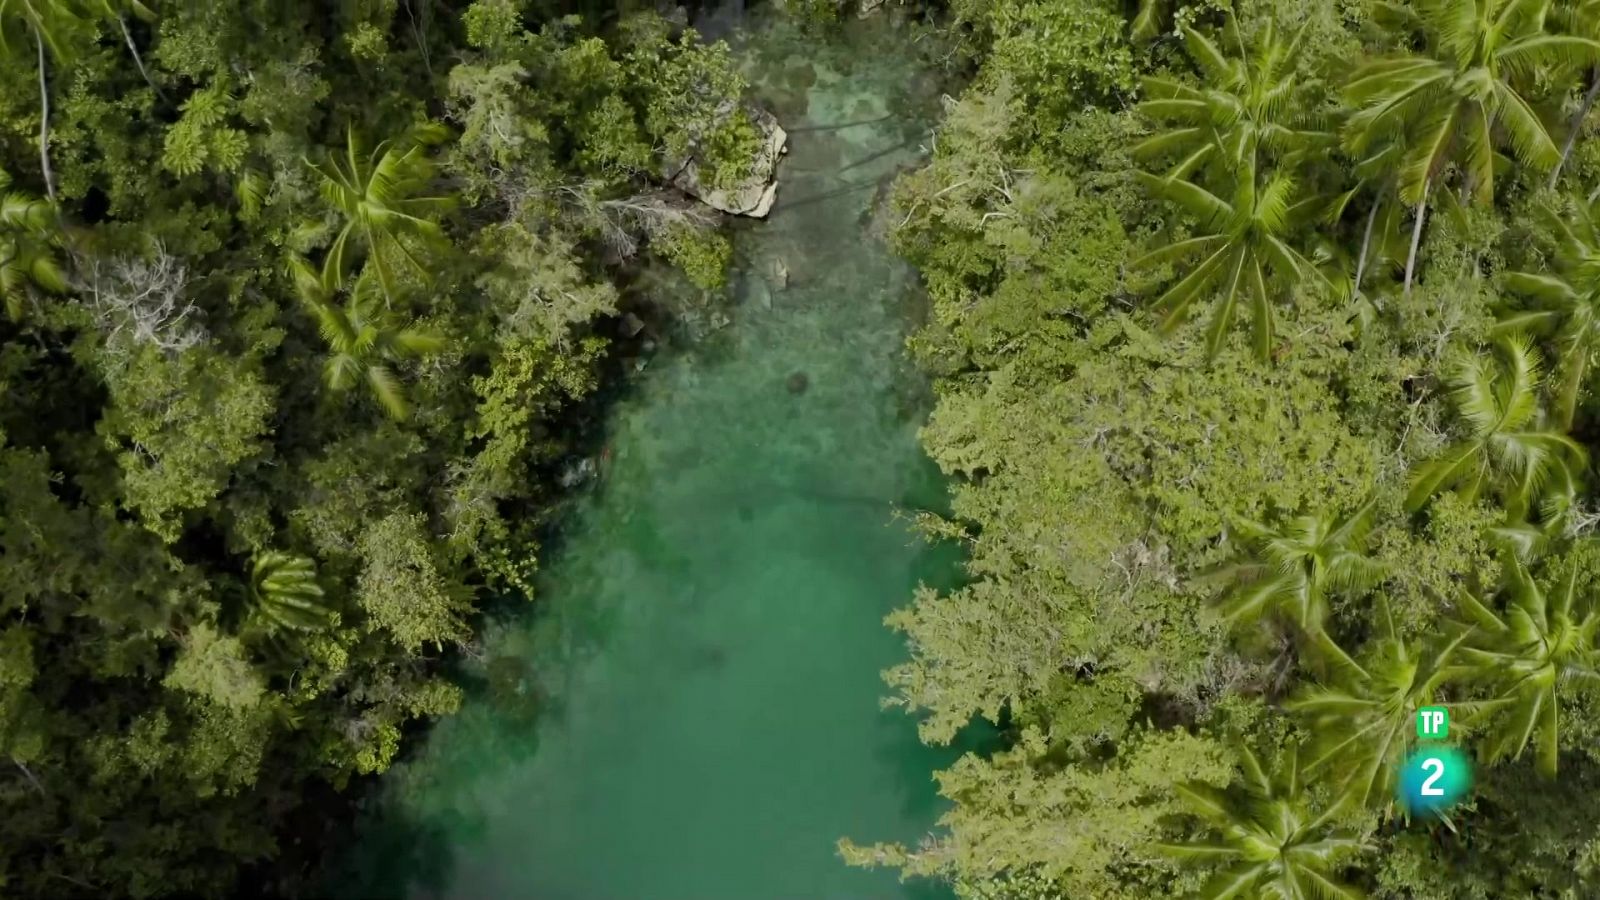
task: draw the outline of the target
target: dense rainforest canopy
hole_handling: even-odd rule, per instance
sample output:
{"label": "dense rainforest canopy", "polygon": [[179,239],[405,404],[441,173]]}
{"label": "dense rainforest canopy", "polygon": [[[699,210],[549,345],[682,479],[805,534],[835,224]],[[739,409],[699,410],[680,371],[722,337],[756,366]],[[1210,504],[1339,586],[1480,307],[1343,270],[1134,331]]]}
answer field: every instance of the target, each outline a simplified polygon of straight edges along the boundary
{"label": "dense rainforest canopy", "polygon": [[[1594,366],[1600,333],[1600,152],[1589,113],[1600,88],[1600,5],[1589,0],[955,0],[894,11],[936,21],[969,88],[949,100],[926,166],[901,176],[892,196],[895,247],[923,271],[932,313],[911,347],[939,390],[924,443],[956,485],[951,516],[923,515],[929,535],[965,543],[970,581],[955,592],[924,591],[889,620],[908,640],[908,661],[887,673],[892,702],[918,717],[924,741],[945,743],[976,716],[1000,725],[1007,745],[938,774],[952,811],[920,846],[841,844],[847,859],[950,880],[963,898],[1591,896],[1600,891],[1600,691]],[[562,472],[654,255],[652,298],[719,286],[730,250],[710,213],[663,186],[662,161],[694,154],[711,184],[741,178],[758,144],[727,49],[689,31],[683,11],[561,7],[533,0],[141,3],[136,0],[0,0],[0,754],[0,893],[10,896],[305,894],[323,821],[359,778],[387,768],[411,726],[456,709],[462,694],[440,663],[475,651],[474,618],[494,597],[531,595],[538,537],[562,493]],[[1443,702],[1480,763],[1475,796],[1448,821],[1406,819],[1392,785],[1419,706]],[[827,29],[831,3],[792,5]]]}
{"label": "dense rainforest canopy", "polygon": [[[969,90],[948,105],[930,164],[898,183],[895,243],[924,273],[934,311],[913,349],[938,381],[939,403],[924,434],[928,451],[958,482],[952,519],[928,518],[929,530],[967,542],[971,583],[952,593],[926,592],[890,620],[910,641],[911,660],[887,673],[894,701],[919,715],[925,740],[944,743],[975,715],[1003,725],[1011,746],[986,758],[970,755],[938,777],[954,808],[923,846],[843,847],[851,859],[953,878],[963,897],[1581,897],[1600,893],[1597,736],[1597,518],[1590,452],[1598,414],[1592,363],[1600,298],[1600,143],[1589,139],[1600,68],[1600,4],[1546,0],[1213,0],[1123,5],[1099,0],[954,2],[949,27],[977,71]],[[1395,801],[1394,772],[1415,741],[1414,712],[1429,703],[1453,710],[1452,735],[1478,759],[1476,795],[1447,821],[1408,818]]]}
{"label": "dense rainforest canopy", "polygon": [[726,47],[705,42],[670,16],[608,8],[562,14],[518,0],[447,5],[420,0],[142,4],[133,0],[0,1],[0,288],[0,729],[0,895],[42,897],[296,892],[314,844],[320,842],[332,792],[391,763],[409,724],[454,710],[462,690],[439,674],[441,656],[473,651],[472,615],[491,598],[529,593],[538,530],[548,518],[582,408],[596,386],[645,245],[706,285],[721,279],[728,248],[707,210],[662,187],[662,158],[693,152],[711,181],[738,177],[755,144]]}

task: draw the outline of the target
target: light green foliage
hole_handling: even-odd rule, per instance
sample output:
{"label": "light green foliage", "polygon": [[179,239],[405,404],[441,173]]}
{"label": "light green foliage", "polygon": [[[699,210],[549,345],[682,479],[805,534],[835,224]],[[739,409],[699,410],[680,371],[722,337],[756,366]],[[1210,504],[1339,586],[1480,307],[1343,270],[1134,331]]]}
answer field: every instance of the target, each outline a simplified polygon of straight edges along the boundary
{"label": "light green foliage", "polygon": [[1326,767],[1348,797],[1358,805],[1374,804],[1386,807],[1393,802],[1392,787],[1406,751],[1418,709],[1434,702],[1436,693],[1452,674],[1449,664],[1463,637],[1462,633],[1421,646],[1400,637],[1385,606],[1383,636],[1370,647],[1360,664],[1341,668],[1332,682],[1310,686],[1288,704],[1288,708],[1306,716],[1314,728],[1318,745],[1306,768],[1314,775]]}
{"label": "light green foliage", "polygon": [[[1139,358],[1134,346],[1163,360],[1166,350],[1145,333],[1141,343],[1084,362],[1066,382],[1047,387],[1019,385],[1003,369],[969,391],[947,392],[924,434],[931,455],[948,473],[982,480],[956,490],[955,515],[980,526],[968,570],[985,579],[946,598],[924,593],[913,606],[889,618],[911,638],[913,661],[888,676],[910,707],[931,710],[923,735],[945,740],[975,711],[997,720],[1000,708],[1038,694],[1061,667],[1089,662],[1124,672],[1144,687],[1195,702],[1228,675],[1214,667],[1219,624],[1185,582],[1196,561],[1230,520],[1317,503],[1359,505],[1374,476],[1372,449],[1339,426],[1335,397],[1304,374],[1258,372],[1248,360],[1229,353],[1207,369],[1192,347],[1181,364],[1159,365]],[[1060,447],[1082,448],[1093,452],[1062,454]]]}
{"label": "light green foliage", "polygon": [[634,29],[636,39],[625,63],[628,79],[653,87],[646,102],[643,124],[648,132],[664,142],[668,159],[681,159],[693,154],[704,169],[709,182],[718,186],[736,183],[748,173],[758,146],[758,133],[744,108],[727,100],[742,93],[746,82],[734,67],[726,44],[703,44],[691,29],[674,41],[654,25],[639,22]]}
{"label": "light green foliage", "polygon": [[1494,360],[1476,354],[1460,359],[1450,377],[1453,404],[1465,422],[1467,436],[1418,469],[1406,501],[1407,509],[1418,509],[1437,491],[1456,487],[1468,502],[1489,491],[1497,492],[1513,521],[1524,517],[1551,489],[1558,491],[1569,483],[1587,455],[1582,447],[1562,432],[1540,427],[1542,418],[1538,395],[1542,374],[1538,354],[1522,336],[1514,336],[1499,342]]}
{"label": "light green foliage", "polygon": [[407,266],[414,275],[426,275],[428,270],[418,253],[444,239],[436,217],[451,205],[448,196],[427,194],[435,169],[427,153],[428,145],[442,137],[436,128],[421,127],[370,148],[352,126],[346,133],[343,151],[311,166],[320,178],[320,195],[344,222],[326,251],[324,287],[340,282],[355,268],[357,252],[363,251],[385,297],[392,301],[396,294],[400,277],[399,266]]}
{"label": "light green foliage", "polygon": [[[1228,173],[1262,158],[1278,159],[1328,144],[1331,135],[1311,130],[1306,85],[1295,67],[1305,31],[1285,40],[1278,35],[1271,19],[1248,57],[1231,56],[1208,36],[1190,27],[1182,30],[1189,56],[1202,75],[1199,87],[1169,77],[1149,76],[1142,81],[1145,98],[1136,109],[1150,118],[1174,124],[1132,148],[1136,158],[1175,157],[1178,161],[1165,177],[1182,178],[1220,158],[1219,168]],[[1233,46],[1241,42],[1236,20],[1230,16],[1224,41]]]}
{"label": "light green foliage", "polygon": [[394,367],[401,362],[438,353],[446,347],[445,339],[426,330],[400,325],[379,291],[381,275],[369,276],[366,271],[355,279],[343,304],[334,299],[340,288],[335,280],[338,270],[331,259],[320,276],[299,258],[292,263],[299,296],[314,316],[329,352],[323,368],[323,379],[330,391],[343,392],[362,382],[388,415],[400,421],[410,416],[411,408]]}
{"label": "light green foliage", "polygon": [[20,319],[30,298],[38,292],[57,294],[67,291],[67,284],[58,249],[60,242],[56,211],[44,201],[12,189],[12,177],[0,168],[0,293],[7,315],[13,319]]}
{"label": "light green foliage", "polygon": [[669,260],[684,271],[691,282],[704,289],[717,289],[726,283],[727,271],[732,259],[732,245],[723,235],[686,226],[670,228],[654,245]]}
{"label": "light green foliage", "polygon": [[1394,143],[1402,149],[1395,163],[1401,200],[1410,205],[1424,203],[1430,182],[1452,162],[1458,164],[1467,194],[1484,204],[1495,196],[1495,145],[1506,142],[1519,161],[1537,171],[1549,170],[1560,156],[1557,146],[1517,81],[1541,67],[1579,64],[1600,58],[1600,43],[1583,36],[1550,34],[1547,29],[1548,0],[1422,0],[1403,8],[1410,25],[1427,35],[1427,52],[1374,60],[1353,74],[1345,92],[1353,110],[1346,127],[1346,144],[1358,159]]}
{"label": "light green foliage", "polygon": [[246,656],[238,639],[220,635],[212,626],[202,623],[192,627],[182,643],[182,649],[163,683],[169,687],[193,693],[225,707],[249,707],[259,702],[264,688]]}
{"label": "light green foliage", "polygon": [[1041,2],[1037,0],[1006,0],[992,4],[988,12],[989,25],[997,36],[993,50],[993,65],[1016,87],[1028,110],[1027,128],[1042,136],[1062,126],[1072,113],[1084,105],[1130,97],[1136,89],[1137,79],[1125,26],[1115,5],[1101,0],[1069,0],[1065,2]]}
{"label": "light green foliage", "polygon": [[1297,900],[1328,898],[1355,900],[1361,893],[1336,879],[1336,865],[1365,848],[1359,835],[1334,828],[1336,808],[1317,811],[1303,781],[1298,758],[1291,750],[1268,773],[1255,753],[1246,747],[1240,753],[1244,780],[1236,797],[1207,784],[1185,783],[1177,787],[1190,808],[1217,837],[1163,846],[1165,851],[1178,858],[1217,868],[1216,874],[1201,889],[1198,896],[1210,900],[1233,897],[1258,896]]}
{"label": "light green foliage", "polygon": [[[977,715],[1002,727],[1009,749],[963,760],[941,776],[955,808],[922,847],[847,848],[852,861],[950,876],[962,898],[1210,896],[1249,897],[1411,897],[1588,896],[1600,874],[1592,824],[1571,822],[1542,770],[1591,784],[1595,733],[1592,490],[1585,478],[1593,405],[1583,403],[1592,371],[1584,281],[1591,240],[1587,194],[1600,174],[1600,157],[1575,134],[1568,199],[1527,191],[1564,136],[1551,127],[1583,103],[1594,47],[1563,4],[1522,2],[1140,4],[1131,25],[1148,43],[1120,60],[1146,94],[1133,112],[1127,90],[1062,74],[1107,58],[1076,40],[1095,21],[1082,2],[954,4],[979,70],[972,86],[946,108],[931,161],[898,181],[896,247],[923,270],[932,312],[911,346],[935,379],[938,401],[922,437],[930,456],[956,481],[949,515],[923,517],[930,533],[966,542],[968,581],[946,592],[925,588],[887,621],[907,636],[910,659],[886,672],[894,704],[918,714],[924,740],[948,743]],[[1163,798],[1186,797],[1199,822],[1169,814],[1136,838],[1105,832],[1101,808],[1041,809],[1053,785],[1116,773],[1167,729],[1233,736],[1282,760],[1272,773],[1247,754],[1244,783],[1223,792],[1225,773],[1192,790],[1181,772],[1156,777]],[[1452,814],[1456,829],[1389,826],[1395,766],[1412,745],[1415,709],[1434,702],[1460,712],[1460,735],[1485,762],[1478,799]],[[1140,788],[1102,782],[1096,801],[1116,815]],[[1241,304],[1257,313],[1249,349],[1230,333]],[[1546,339],[1557,377],[1545,379],[1529,333]],[[1166,322],[1137,309],[1134,298],[1165,294]],[[1205,303],[1209,327],[1192,327],[1187,313]],[[1028,17],[1060,28],[1015,29]],[[1018,46],[1054,41],[1025,58]]]}
{"label": "light green foliage", "polygon": [[438,646],[466,638],[465,616],[471,603],[459,585],[451,584],[439,570],[419,516],[394,513],[373,523],[360,538],[359,550],[364,562],[356,588],[356,601],[366,613],[373,627],[384,630],[405,650],[414,651],[426,644]]}
{"label": "light green foliage", "polygon": [[1278,530],[1246,520],[1236,528],[1251,550],[1246,556],[1229,564],[1215,574],[1231,584],[1219,600],[1225,618],[1232,626],[1256,621],[1273,614],[1282,615],[1315,641],[1317,648],[1345,665],[1353,663],[1326,635],[1329,593],[1337,591],[1359,596],[1380,581],[1384,571],[1364,553],[1374,504],[1371,500],[1342,518],[1325,514],[1295,517]]}
{"label": "light green foliage", "polygon": [[256,555],[252,563],[250,587],[251,600],[257,613],[274,627],[309,631],[324,630],[337,623],[336,614],[327,605],[322,588],[316,583],[315,566],[313,560],[272,551]]}
{"label": "light green foliage", "polygon": [[1507,309],[1499,328],[1508,333],[1529,332],[1551,336],[1559,351],[1559,386],[1554,405],[1559,426],[1570,429],[1594,354],[1600,347],[1600,223],[1596,203],[1580,196],[1566,197],[1560,206],[1542,205],[1537,220],[1541,232],[1554,246],[1550,272],[1511,272],[1504,279],[1507,290],[1524,301],[1524,308]]}
{"label": "light green foliage", "polygon": [[183,104],[183,116],[166,132],[162,164],[177,176],[193,175],[207,168],[220,173],[233,173],[243,164],[249,140],[243,131],[226,124],[235,104],[228,92],[226,82],[218,81],[191,95]]}
{"label": "light green foliage", "polygon": [[1537,766],[1542,773],[1554,777],[1558,765],[1560,704],[1567,690],[1591,687],[1600,681],[1596,635],[1600,627],[1600,611],[1594,608],[1587,584],[1580,593],[1577,567],[1554,573],[1553,585],[1541,585],[1515,556],[1508,560],[1505,579],[1506,607],[1501,613],[1467,591],[1460,592],[1458,603],[1474,630],[1461,653],[1475,676],[1492,681],[1497,699],[1485,707],[1495,722],[1482,747],[1489,761],[1520,756],[1530,743],[1535,745]]}
{"label": "light green foliage", "polygon": [[270,388],[254,369],[202,345],[171,356],[155,346],[136,346],[125,363],[109,374],[111,403],[97,429],[109,447],[115,448],[123,475],[128,506],[138,512],[149,528],[171,541],[181,533],[183,513],[204,507],[226,488],[236,465],[264,453],[268,421],[275,401]]}
{"label": "light green foliage", "polygon": [[912,849],[894,845],[863,848],[845,842],[840,848],[846,859],[856,864],[898,864],[907,874],[959,874],[968,879],[990,879],[1018,872],[1053,886],[1049,896],[1139,897],[1159,894],[1171,878],[1170,865],[1157,857],[1155,845],[1165,821],[1184,809],[1171,787],[1174,778],[1216,786],[1227,784],[1233,768],[1224,744],[1180,731],[1146,731],[1124,744],[1116,758],[1102,765],[1043,766],[1049,747],[1039,732],[1023,731],[1014,747],[986,759],[969,754],[939,776],[941,794],[962,801],[940,820],[947,833],[940,841]]}

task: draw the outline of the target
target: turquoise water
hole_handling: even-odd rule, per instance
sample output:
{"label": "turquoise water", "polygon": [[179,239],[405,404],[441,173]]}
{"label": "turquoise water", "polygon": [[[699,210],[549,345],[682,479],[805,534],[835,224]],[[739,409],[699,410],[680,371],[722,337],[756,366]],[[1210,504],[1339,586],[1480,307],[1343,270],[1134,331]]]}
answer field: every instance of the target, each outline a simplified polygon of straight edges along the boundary
{"label": "turquoise water", "polygon": [[920,542],[903,523],[904,510],[943,505],[943,484],[915,440],[926,403],[925,386],[903,355],[903,340],[918,307],[914,274],[890,256],[869,219],[876,186],[916,155],[933,95],[903,52],[904,34],[870,21],[828,44],[770,29],[740,51],[761,95],[793,131],[776,213],[737,230],[735,300],[727,327],[659,353],[611,414],[601,475],[580,502],[547,565],[536,612],[490,627],[483,662],[468,668],[495,684],[430,732],[421,751],[386,777],[377,813],[361,834],[359,892],[464,898],[717,900],[721,898],[897,898],[949,896],[943,885],[900,885],[891,873],[848,868],[836,856],[836,839],[918,841],[944,809],[930,775],[952,757],[919,744],[911,718],[880,708],[882,671],[905,652],[881,620],[921,583],[945,584],[958,573],[954,552]]}

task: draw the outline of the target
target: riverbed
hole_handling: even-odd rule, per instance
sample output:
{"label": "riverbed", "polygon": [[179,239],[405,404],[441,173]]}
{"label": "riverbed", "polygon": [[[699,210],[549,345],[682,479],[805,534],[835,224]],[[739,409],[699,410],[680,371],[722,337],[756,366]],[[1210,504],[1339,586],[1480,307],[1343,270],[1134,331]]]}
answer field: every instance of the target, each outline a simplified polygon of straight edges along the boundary
{"label": "riverbed", "polygon": [[847,868],[834,849],[838,838],[915,842],[932,832],[943,807],[931,776],[954,756],[918,743],[914,719],[879,704],[886,689],[878,674],[906,652],[881,620],[921,583],[946,585],[959,575],[956,550],[924,543],[906,524],[907,512],[943,505],[944,482],[919,450],[916,433],[928,406],[925,383],[905,357],[904,341],[920,308],[915,275],[889,252],[871,213],[884,180],[922,155],[937,101],[901,30],[878,18],[825,41],[781,25],[730,34],[761,99],[791,131],[777,207],[769,220],[735,228],[736,266],[724,327],[695,337],[669,336],[610,414],[597,476],[564,526],[527,612],[490,625],[474,673],[489,685],[427,734],[421,747],[387,775],[361,833],[349,892],[395,896],[561,900],[757,900],[761,898],[930,898],[950,896],[943,884],[900,884],[892,873]]}

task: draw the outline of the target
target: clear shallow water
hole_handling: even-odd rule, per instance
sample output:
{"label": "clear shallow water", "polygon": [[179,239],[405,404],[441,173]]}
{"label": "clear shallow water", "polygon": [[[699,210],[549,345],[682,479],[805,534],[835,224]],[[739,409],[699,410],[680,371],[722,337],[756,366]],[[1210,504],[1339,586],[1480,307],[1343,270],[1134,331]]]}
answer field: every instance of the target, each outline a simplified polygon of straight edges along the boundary
{"label": "clear shallow water", "polygon": [[[528,661],[526,686],[539,697],[536,712],[482,694],[431,731],[419,753],[386,776],[377,810],[361,832],[349,893],[426,897],[571,900],[943,897],[942,885],[900,885],[892,874],[847,868],[834,850],[836,839],[917,841],[943,810],[930,775],[953,757],[918,744],[913,719],[880,708],[881,671],[905,652],[880,620],[921,582],[948,583],[958,571],[954,551],[920,543],[895,514],[897,508],[940,506],[944,487],[915,442],[926,390],[901,351],[916,303],[914,276],[865,225],[877,182],[913,157],[926,125],[908,113],[919,75],[902,52],[904,34],[869,21],[830,45],[769,30],[741,51],[759,91],[793,132],[776,213],[737,232],[737,304],[728,327],[690,347],[662,352],[611,415],[603,476],[579,506],[547,568],[536,612],[493,627],[485,640],[490,659]],[[806,129],[872,119],[882,120],[845,129]]]}

